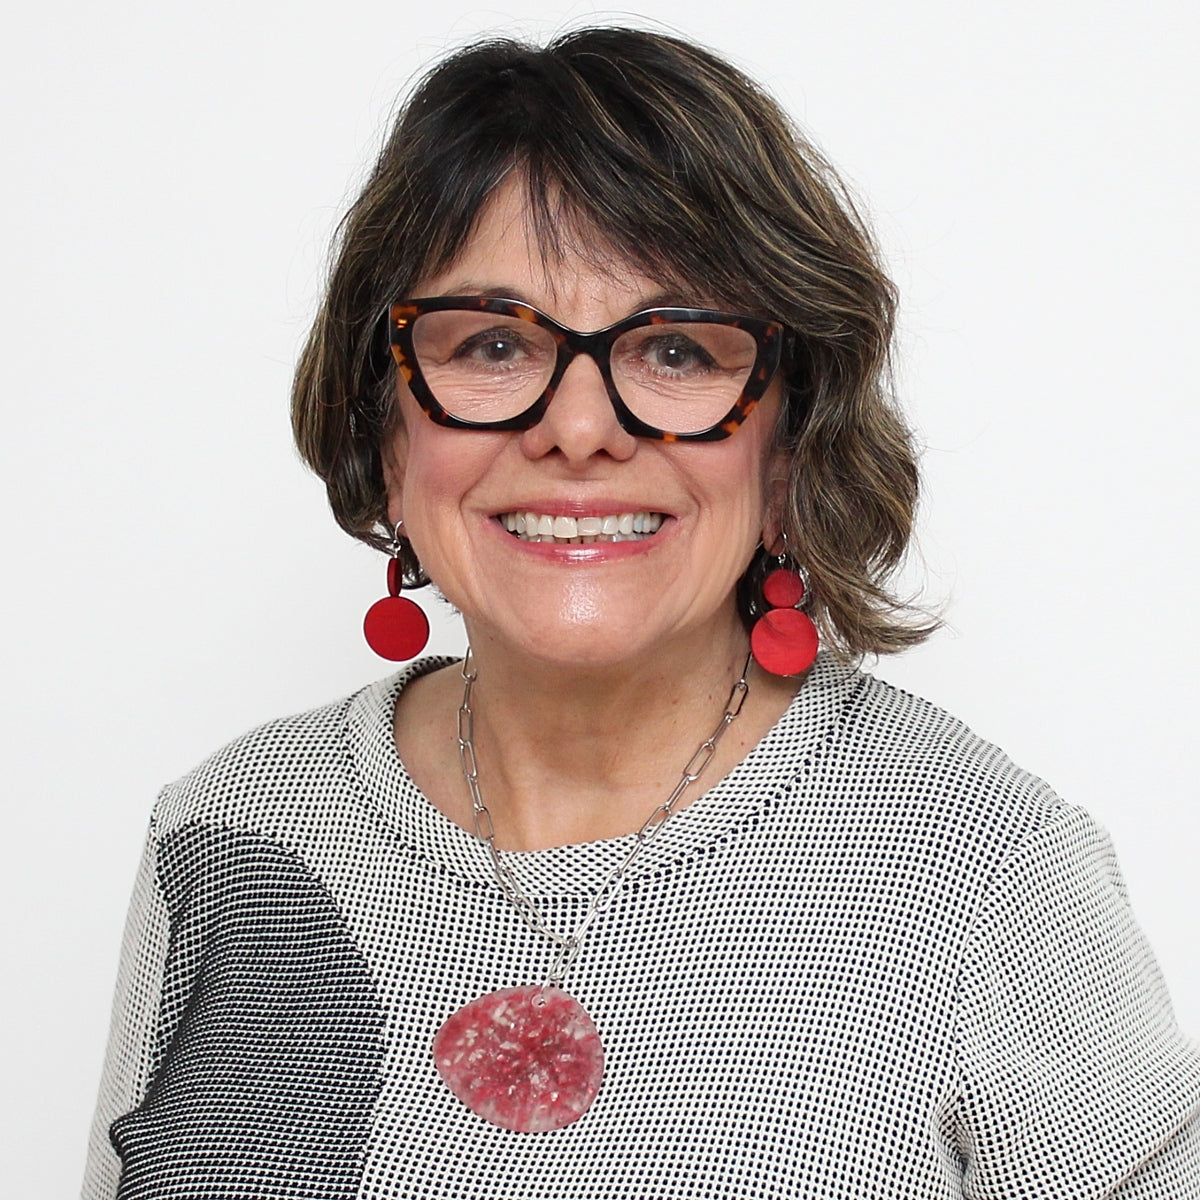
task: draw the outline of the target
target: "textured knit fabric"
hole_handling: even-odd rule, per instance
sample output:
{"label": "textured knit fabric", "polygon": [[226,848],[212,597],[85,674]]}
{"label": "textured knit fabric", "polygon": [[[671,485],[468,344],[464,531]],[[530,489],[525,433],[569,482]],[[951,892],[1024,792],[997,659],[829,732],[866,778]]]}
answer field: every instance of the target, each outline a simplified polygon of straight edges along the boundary
{"label": "textured knit fabric", "polygon": [[[87,1200],[260,1197],[473,1200],[694,1200],[709,1196],[819,1200],[1098,1200],[1194,1200],[1200,1196],[1200,1053],[1177,1032],[1158,969],[1131,915],[1110,844],[1094,823],[944,712],[824,657],[787,712],[740,766],[673,818],[587,939],[566,985],[593,1017],[605,1045],[606,1073],[595,1105],[571,1127],[532,1135],[490,1126],[451,1095],[436,1072],[429,1044],[443,1020],[466,1002],[494,989],[543,981],[552,955],[499,894],[484,848],[430,805],[406,775],[391,738],[394,702],[407,679],[441,664],[430,660],[334,706],[266,726],[240,739],[164,792],[156,808],[129,922],[84,1195]],[[511,855],[512,869],[558,930],[573,929],[628,838]]]}

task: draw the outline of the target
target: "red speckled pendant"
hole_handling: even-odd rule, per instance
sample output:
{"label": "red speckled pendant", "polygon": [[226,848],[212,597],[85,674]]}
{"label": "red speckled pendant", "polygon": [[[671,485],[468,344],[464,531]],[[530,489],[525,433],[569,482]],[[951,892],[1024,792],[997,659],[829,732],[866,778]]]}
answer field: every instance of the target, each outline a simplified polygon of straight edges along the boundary
{"label": "red speckled pendant", "polygon": [[474,1112],[496,1126],[519,1132],[540,1132],[561,1128],[577,1120],[589,1109],[599,1090],[604,1070],[603,1050],[596,1027],[582,1006],[566,992],[554,987],[526,986],[502,989],[477,998],[449,1016],[434,1038],[433,1052],[437,1069],[452,1092]]}

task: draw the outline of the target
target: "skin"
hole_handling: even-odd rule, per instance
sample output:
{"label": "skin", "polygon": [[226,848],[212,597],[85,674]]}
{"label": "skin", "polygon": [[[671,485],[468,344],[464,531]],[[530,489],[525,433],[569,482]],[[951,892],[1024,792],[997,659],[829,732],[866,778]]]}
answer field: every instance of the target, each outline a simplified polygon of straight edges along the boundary
{"label": "skin", "polygon": [[[480,779],[501,847],[535,849],[633,833],[673,786],[697,746],[713,730],[748,652],[748,639],[736,610],[733,592],[757,545],[779,542],[770,482],[786,474],[773,452],[771,434],[781,400],[775,384],[733,437],[714,443],[690,444],[638,439],[620,429],[594,362],[583,356],[573,362],[543,420],[525,432],[479,432],[445,429],[429,420],[403,384],[399,384],[400,427],[383,451],[391,520],[400,521],[435,585],[463,615],[478,669],[473,706]],[[439,276],[423,280],[413,293],[423,296],[489,294],[525,300],[571,328],[593,330],[664,301],[662,287],[619,259],[597,264],[595,253],[547,261],[529,231],[522,193],[515,180],[497,192],[459,258]],[[425,677],[406,690],[396,710],[396,740],[400,758],[430,801],[464,828],[472,828],[470,803],[459,769],[455,737],[462,678],[455,667]],[[660,531],[642,542],[564,547],[518,541],[499,524],[497,514],[522,511],[583,516],[645,510],[667,514]],[[798,684],[754,670],[747,702],[694,793],[699,794],[728,772],[777,720]]]}

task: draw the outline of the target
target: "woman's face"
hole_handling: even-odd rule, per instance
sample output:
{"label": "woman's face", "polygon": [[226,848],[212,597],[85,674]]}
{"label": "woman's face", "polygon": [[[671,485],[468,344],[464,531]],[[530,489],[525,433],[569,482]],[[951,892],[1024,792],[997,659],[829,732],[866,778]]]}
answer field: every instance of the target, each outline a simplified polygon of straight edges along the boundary
{"label": "woman's face", "polygon": [[[716,443],[674,443],[638,438],[620,428],[595,362],[579,355],[567,370],[542,421],[525,432],[449,430],[428,419],[402,381],[398,387],[402,424],[384,450],[390,519],[401,521],[425,569],[440,591],[462,612],[474,645],[491,639],[539,660],[597,668],[654,654],[657,649],[719,648],[739,627],[733,592],[759,541],[776,539],[767,504],[767,481],[785,473],[772,463],[771,436],[780,401],[777,381],[734,435]],[[482,214],[475,233],[451,268],[415,287],[414,295],[489,295],[524,300],[571,329],[598,330],[644,308],[669,303],[704,305],[706,296],[662,297],[662,286],[617,260],[604,269],[568,253],[562,261],[545,261],[527,225],[523,190],[514,182],[505,186]],[[510,513],[603,520],[647,513],[658,527],[636,540],[585,544],[536,542],[505,527]]]}

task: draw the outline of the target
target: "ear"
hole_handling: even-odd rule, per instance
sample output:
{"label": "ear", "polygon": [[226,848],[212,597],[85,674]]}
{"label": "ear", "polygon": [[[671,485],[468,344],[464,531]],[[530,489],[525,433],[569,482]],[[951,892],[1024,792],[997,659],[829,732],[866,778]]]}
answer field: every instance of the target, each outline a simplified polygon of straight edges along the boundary
{"label": "ear", "polygon": [[403,425],[398,425],[382,442],[380,450],[381,463],[387,501],[388,519],[393,527],[403,519],[403,488],[409,447],[407,433]]}
{"label": "ear", "polygon": [[767,464],[762,533],[762,545],[772,555],[782,553],[784,546],[783,531],[783,514],[786,510],[789,490],[788,456],[780,451],[771,456]]}

